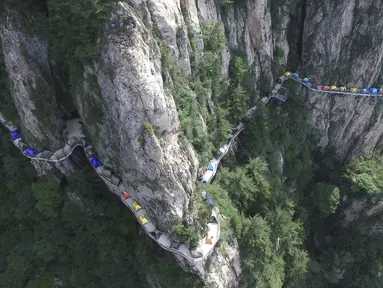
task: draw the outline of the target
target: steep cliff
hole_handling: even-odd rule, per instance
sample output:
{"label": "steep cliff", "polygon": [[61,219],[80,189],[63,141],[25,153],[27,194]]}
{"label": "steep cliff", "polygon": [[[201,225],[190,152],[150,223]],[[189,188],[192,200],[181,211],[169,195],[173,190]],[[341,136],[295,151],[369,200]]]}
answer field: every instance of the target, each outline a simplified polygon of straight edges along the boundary
{"label": "steep cliff", "polygon": [[[151,217],[162,231],[171,231],[175,222],[189,217],[192,207],[190,202],[197,176],[198,161],[189,143],[179,143],[180,126],[177,110],[172,95],[165,91],[160,46],[165,45],[170,48],[171,54],[179,58],[180,64],[190,73],[190,60],[187,52],[190,47],[185,23],[181,11],[180,3],[175,3],[172,11],[165,9],[164,3],[149,3],[135,7],[135,3],[127,4],[122,2],[115,5],[102,31],[99,60],[88,62],[81,77],[75,86],[75,105],[95,148],[105,164],[113,168],[122,178],[149,212]],[[11,80],[17,84],[10,87],[15,105],[19,111],[22,130],[29,131],[27,141],[38,149],[48,148],[53,151],[63,146],[61,133],[65,114],[60,108],[61,104],[68,108],[67,103],[57,103],[63,99],[55,93],[54,76],[65,87],[65,80],[56,62],[49,62],[48,43],[42,35],[28,33],[20,15],[10,8],[3,13],[1,32],[6,69]],[[215,263],[221,263],[229,272],[217,277],[214,265],[196,267],[202,276],[211,278],[209,282],[220,287],[234,286],[238,275],[231,273],[231,258],[240,266],[238,252],[235,247],[226,249],[225,256],[219,251],[214,255]],[[33,164],[44,174],[49,167],[42,163]],[[70,159],[67,168],[59,167],[65,175],[71,171]],[[27,23],[35,25],[32,14]],[[195,24],[195,28],[198,33],[198,20]]]}
{"label": "steep cliff", "polygon": [[[48,58],[48,44],[46,39],[33,35],[25,33],[25,25],[18,14],[13,10],[5,9],[1,15],[0,34],[5,67],[9,80],[9,86],[11,95],[14,105],[17,109],[18,115],[11,115],[13,121],[20,122],[22,131],[25,135],[26,139],[40,148],[48,148],[55,150],[63,146],[63,139],[61,133],[64,124],[63,113],[57,103],[55,96],[55,88]],[[74,169],[73,164],[68,161],[65,161],[54,165],[43,163],[33,163],[40,175],[45,175],[48,171],[55,172],[55,167],[62,173],[68,176]],[[32,16],[31,22],[39,21]]]}
{"label": "steep cliff", "polygon": [[[317,81],[327,85],[346,85],[350,87],[370,87],[374,85],[381,85],[382,53],[383,38],[382,29],[383,22],[381,17],[383,12],[381,8],[382,1],[350,1],[342,3],[329,2],[325,3],[314,2],[306,4],[304,27],[302,38],[302,62],[301,66],[308,75],[313,75]],[[314,126],[320,130],[322,147],[335,147],[340,159],[349,159],[363,153],[370,152],[376,148],[380,150],[383,125],[381,117],[381,105],[377,99],[323,96],[319,95],[309,95],[308,102],[312,107],[312,117]]]}
{"label": "steep cliff", "polygon": [[7,10],[2,14],[1,29],[2,46],[6,68],[11,82],[11,92],[23,127],[33,142],[39,141],[40,146],[48,145],[55,149],[60,148],[60,132],[63,122],[58,111],[58,106],[54,95],[54,91],[52,85],[53,82],[48,59],[48,43],[42,38],[25,35],[22,22],[18,14],[12,10]]}
{"label": "steep cliff", "polygon": [[[137,192],[138,198],[150,208],[162,226],[162,221],[169,222],[185,217],[188,212],[189,198],[194,188],[198,162],[190,146],[180,147],[178,139],[179,125],[176,107],[171,95],[166,95],[161,74],[161,57],[158,46],[147,28],[132,11],[128,5],[121,3],[111,16],[110,20],[106,25],[101,53],[101,61],[85,69],[84,84],[78,92],[77,101],[80,115],[83,119],[96,149],[107,165],[115,168],[125,181],[131,185],[131,189]],[[97,109],[100,113],[99,118],[91,118]]]}
{"label": "steep cliff", "polygon": [[[252,98],[240,108],[250,108],[250,103],[264,96],[280,73],[287,69],[304,73],[319,84],[335,84],[360,87],[379,83],[382,66],[382,16],[381,1],[357,1],[341,2],[303,0],[277,1],[252,1],[174,0],[170,1],[130,0],[115,3],[100,30],[96,32],[99,57],[91,57],[79,65],[80,72],[69,76],[71,86],[60,75],[73,71],[51,62],[55,55],[51,55],[52,43],[42,35],[28,34],[20,16],[11,9],[4,10],[1,17],[0,34],[7,73],[12,84],[11,91],[24,133],[28,133],[29,142],[39,148],[48,147],[53,150],[63,146],[61,133],[64,114],[60,108],[61,97],[56,93],[54,78],[72,94],[75,109],[82,119],[95,149],[106,164],[114,169],[148,210],[151,217],[161,229],[170,231],[177,221],[193,222],[195,181],[202,171],[199,160],[206,161],[220,144],[203,140],[220,128],[222,121],[209,126],[209,122],[220,118],[219,107],[214,90],[225,89],[232,73],[232,64],[238,55],[242,56],[250,73]],[[377,99],[317,94],[303,90],[300,95],[311,112],[309,120],[320,134],[320,148],[334,148],[341,162],[363,153],[381,149],[383,125],[380,105]],[[197,268],[201,276],[214,287],[237,287],[241,268],[238,246],[235,239],[231,248],[218,247],[212,257],[212,262]],[[207,40],[203,26],[218,23],[215,28],[226,37],[222,43]],[[167,66],[166,57],[174,58],[177,67],[182,67],[182,72]],[[168,88],[177,84],[179,74],[183,75],[180,81],[189,83],[177,90]],[[72,166],[68,163],[59,170],[68,174]],[[278,147],[279,162],[284,163],[282,147]],[[184,119],[191,114],[196,120]],[[222,75],[217,81],[216,70]],[[190,138],[202,138],[198,143]],[[190,135],[186,142],[183,133]],[[201,150],[209,151],[201,157]],[[54,14],[55,10],[48,7],[48,11]],[[93,47],[83,46],[87,49],[93,51]],[[74,49],[78,58],[79,49]]]}

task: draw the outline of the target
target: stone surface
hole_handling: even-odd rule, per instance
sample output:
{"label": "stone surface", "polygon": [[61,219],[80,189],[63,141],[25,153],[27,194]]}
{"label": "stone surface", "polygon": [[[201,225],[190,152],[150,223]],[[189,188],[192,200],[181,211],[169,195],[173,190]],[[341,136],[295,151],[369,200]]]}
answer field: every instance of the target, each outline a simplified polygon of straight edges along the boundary
{"label": "stone surface", "polygon": [[[6,68],[11,84],[11,93],[20,117],[22,127],[29,138],[40,144],[47,145],[53,149],[60,148],[60,129],[63,124],[56,113],[56,109],[52,108],[52,113],[44,124],[38,116],[41,111],[37,111],[37,105],[44,106],[43,108],[58,107],[54,97],[51,97],[54,93],[52,85],[52,80],[49,72],[48,51],[48,46],[47,42],[40,38],[29,36],[23,33],[23,26],[18,14],[6,8],[1,15],[0,28],[0,35]],[[38,85],[43,86],[43,90],[47,89],[46,95],[50,95],[44,101],[37,101],[35,93]]]}
{"label": "stone surface", "polygon": [[[161,229],[170,230],[175,220],[184,219],[190,216],[189,205],[199,166],[195,153],[190,146],[179,144],[180,123],[173,97],[164,89],[160,49],[156,39],[161,39],[186,70],[190,72],[191,43],[188,34],[198,35],[202,22],[218,22],[228,41],[222,56],[222,73],[227,74],[233,54],[228,51],[242,52],[251,72],[255,99],[263,98],[263,93],[286,68],[306,73],[315,83],[334,84],[369,88],[371,84],[380,86],[383,54],[383,13],[381,0],[337,1],[291,0],[285,1],[247,0],[235,5],[212,0],[126,0],[117,5],[103,31],[101,61],[85,67],[83,83],[78,88],[77,107],[94,146],[104,163],[116,170],[149,212],[151,217],[157,221]],[[12,83],[12,94],[20,116],[23,129],[32,144],[56,149],[61,147],[61,119],[55,98],[48,59],[47,43],[42,39],[25,35],[18,15],[7,9],[1,16],[0,33],[7,72]],[[382,150],[383,144],[382,106],[377,99],[316,94],[303,91],[302,95],[311,111],[310,122],[319,130],[321,148],[334,147],[339,160],[347,160],[362,153]],[[238,246],[234,243],[232,248],[218,248],[207,263],[197,267],[200,275],[210,287],[236,287],[241,269]],[[47,92],[47,107],[52,110],[46,122],[41,120],[32,110],[39,109],[33,94],[39,80]],[[365,211],[363,203],[355,203],[344,216],[347,223]],[[196,46],[199,52],[203,51],[203,41],[197,39]],[[283,166],[283,146],[278,163]],[[70,166],[59,168],[64,173],[69,173]]]}

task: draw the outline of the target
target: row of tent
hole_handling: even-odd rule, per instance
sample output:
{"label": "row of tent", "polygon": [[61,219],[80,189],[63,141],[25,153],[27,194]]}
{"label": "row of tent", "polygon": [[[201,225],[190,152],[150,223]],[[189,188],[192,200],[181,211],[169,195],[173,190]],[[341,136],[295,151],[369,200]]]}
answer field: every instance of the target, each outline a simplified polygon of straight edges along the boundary
{"label": "row of tent", "polygon": [[[180,245],[177,249],[173,244],[166,236],[159,233],[146,215],[146,210],[134,199],[132,195],[125,190],[121,192],[121,198],[124,204],[130,208],[135,213],[138,220],[147,231],[162,247],[175,249],[184,256],[191,256],[193,257],[189,250],[185,245]],[[20,132],[17,129],[10,132],[10,137],[12,141],[16,145],[20,147],[23,153],[27,158],[34,159],[43,159],[47,158],[42,155],[44,153],[35,149],[28,147],[19,146],[21,138]],[[98,158],[98,157],[91,153],[93,155],[87,155],[88,159],[95,170],[100,167],[104,167],[104,165]],[[213,208],[215,205],[211,195],[206,194],[205,197]],[[213,243],[213,236],[211,236],[206,238],[205,244],[212,245]],[[210,218],[209,223],[214,220],[214,223],[218,224],[216,219]],[[102,174],[99,170],[97,173]],[[216,170],[216,165],[214,166],[215,170]],[[208,167],[211,168],[212,164]]]}
{"label": "row of tent", "polygon": [[[28,147],[27,147],[23,149],[23,152],[24,156],[31,158],[34,158],[38,156],[41,152],[35,149]],[[92,166],[95,168],[95,169],[99,167],[104,166],[102,162],[95,156],[92,156],[91,161]],[[13,142],[21,138],[19,130],[15,130],[10,132],[10,137],[12,141]]]}
{"label": "row of tent", "polygon": [[[41,152],[35,149],[28,147],[27,147],[23,149],[23,153],[25,156],[33,158],[38,156]],[[90,160],[91,163],[94,169],[104,166],[104,165],[96,156],[92,156]],[[10,137],[12,141],[13,142],[21,138],[19,130],[15,130],[10,132]],[[142,215],[138,217],[142,224],[144,225],[148,223],[149,222],[145,215]],[[132,205],[136,212],[137,212],[142,208],[138,203],[138,202],[134,201]],[[123,192],[122,194],[125,200],[126,199],[133,197],[127,192]]]}
{"label": "row of tent", "polygon": [[[322,85],[318,87],[318,88],[325,91],[334,91],[347,92],[365,94],[369,94],[374,95],[383,94],[383,89],[371,88],[368,89],[364,88],[363,89],[353,88],[348,89],[344,86],[339,86],[333,85],[329,86],[325,85]],[[297,73],[286,72],[285,71],[284,76],[288,78],[292,78],[299,79],[301,76]],[[302,83],[307,84],[309,84],[309,78],[305,77],[303,78],[302,79]]]}

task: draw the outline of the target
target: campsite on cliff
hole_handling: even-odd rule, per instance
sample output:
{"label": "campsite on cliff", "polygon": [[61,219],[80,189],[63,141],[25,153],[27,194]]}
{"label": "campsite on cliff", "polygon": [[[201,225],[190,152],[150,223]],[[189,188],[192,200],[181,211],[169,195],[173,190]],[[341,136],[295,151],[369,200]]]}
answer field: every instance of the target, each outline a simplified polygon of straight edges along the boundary
{"label": "campsite on cliff", "polygon": [[316,1],[306,0],[0,0],[0,287],[13,288],[382,288],[383,279],[383,0]]}

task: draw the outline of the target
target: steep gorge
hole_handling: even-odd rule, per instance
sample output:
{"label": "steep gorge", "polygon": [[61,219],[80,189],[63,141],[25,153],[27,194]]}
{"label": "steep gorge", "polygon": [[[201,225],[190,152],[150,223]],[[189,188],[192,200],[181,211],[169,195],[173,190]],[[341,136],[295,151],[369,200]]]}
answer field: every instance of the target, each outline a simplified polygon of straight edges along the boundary
{"label": "steep gorge", "polygon": [[[219,144],[210,139],[202,144],[209,135],[217,136],[216,142],[224,141],[228,131],[224,129],[215,135],[218,126],[222,124],[217,90],[232,73],[233,62],[238,55],[243,58],[251,80],[247,88],[250,92],[244,104],[242,113],[267,92],[281,72],[288,68],[306,73],[319,83],[328,84],[336,83],[359,87],[379,84],[382,65],[381,1],[351,1],[347,3],[324,1],[255,1],[216,1],[204,0],[164,1],[124,1],[113,4],[98,35],[99,56],[79,63],[81,49],[93,50],[91,46],[66,47],[78,62],[75,70],[67,58],[57,60],[60,50],[53,46],[68,43],[53,40],[49,33],[30,31],[30,27],[40,27],[47,23],[39,19],[64,16],[48,1],[41,10],[22,14],[11,5],[2,10],[0,32],[6,72],[10,80],[10,90],[22,129],[28,136],[28,142],[38,148],[49,147],[52,151],[63,145],[61,133],[64,115],[76,111],[84,122],[95,149],[107,165],[115,169],[149,211],[150,215],[162,229],[169,230],[177,220],[186,219],[192,223],[195,180],[203,171],[204,165]],[[380,102],[374,99],[313,94],[302,91],[300,95],[310,111],[308,119],[320,134],[319,147],[335,149],[338,160],[342,162],[370,151],[381,152],[382,127]],[[234,250],[218,248],[211,261],[199,269],[200,275],[214,287],[237,287],[240,270],[238,246],[233,244]],[[202,94],[207,97],[192,105],[203,104],[192,108],[179,99],[191,93],[191,100]],[[71,174],[74,164],[69,162],[58,167],[64,174]],[[68,31],[56,37],[67,37],[74,32]],[[37,168],[47,174],[47,166]],[[219,33],[225,36],[221,47]],[[59,23],[76,19],[58,19]],[[176,70],[175,65],[183,68],[186,72]],[[195,120],[184,118],[198,115]],[[233,126],[237,116],[230,119]],[[98,22],[102,20],[90,13]],[[175,87],[179,82],[186,86]],[[222,76],[217,80],[217,70]],[[283,155],[283,147],[277,151]],[[206,115],[215,115],[212,120]],[[199,142],[189,138],[200,138]],[[69,104],[62,98],[69,98]]]}

